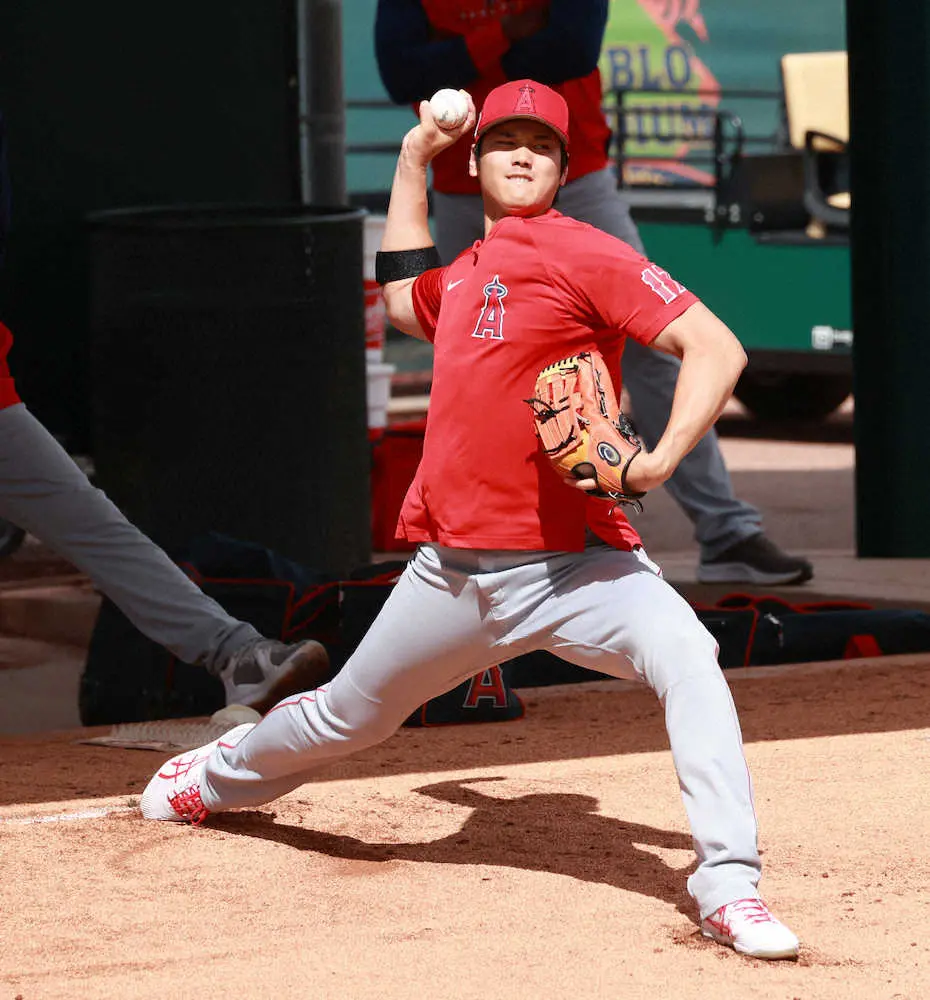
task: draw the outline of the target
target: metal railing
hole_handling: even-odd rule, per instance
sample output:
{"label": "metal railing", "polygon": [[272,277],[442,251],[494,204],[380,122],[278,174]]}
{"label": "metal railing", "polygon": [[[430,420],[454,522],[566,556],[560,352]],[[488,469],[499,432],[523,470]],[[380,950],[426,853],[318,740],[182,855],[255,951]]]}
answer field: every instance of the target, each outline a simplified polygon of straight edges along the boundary
{"label": "metal railing", "polygon": [[[630,190],[675,190],[686,187],[706,190],[712,203],[705,220],[719,229],[740,223],[741,208],[734,181],[741,157],[753,149],[774,149],[785,146],[786,129],[781,91],[746,89],[719,90],[695,89],[684,91],[618,89],[606,95],[603,109],[612,133],[608,155],[616,170],[618,187]],[[665,162],[672,168],[688,165],[699,174],[701,165],[706,165],[707,182],[682,177],[679,184],[671,183],[672,170],[661,185],[626,182],[627,167],[633,167],[639,162],[654,164]],[[766,101],[778,108],[778,123],[774,131],[762,134],[747,133],[742,116],[726,107],[729,102]],[[346,145],[346,153],[356,155],[397,155],[400,142],[399,138],[393,141],[357,142]],[[633,142],[644,143],[650,139],[663,144],[688,147],[685,155],[638,154],[628,149]],[[346,102],[347,109],[358,111],[401,111],[405,108],[383,99],[354,99]],[[630,128],[630,121],[642,121],[644,116],[674,124],[677,116],[678,127],[664,126],[661,136],[649,136]],[[715,107],[705,107],[684,103],[701,98],[719,101]],[[680,105],[668,103],[670,98],[682,100]],[[706,128],[697,127],[706,122]]]}
{"label": "metal railing", "polygon": [[[718,229],[741,223],[741,202],[735,181],[741,157],[752,148],[772,149],[783,145],[785,131],[781,91],[737,89],[725,91],[699,89],[677,92],[650,90],[618,89],[609,95],[604,110],[612,129],[610,155],[616,169],[618,187],[628,190],[687,187],[707,189],[711,203],[705,214],[706,221]],[[774,131],[761,134],[748,134],[742,117],[727,106],[730,101],[768,101],[778,109],[778,123]],[[681,178],[677,186],[668,176],[660,185],[628,181],[628,174],[635,176],[637,162],[667,164],[671,177],[685,165],[698,171],[704,165],[708,181]],[[629,151],[632,143],[645,144],[651,142],[676,146],[675,156],[652,152],[641,154]],[[659,136],[657,126],[652,135],[644,133],[641,127],[645,117],[651,117],[654,126],[662,119],[666,123]],[[717,106],[702,106],[685,103],[700,98],[717,100]],[[669,97],[682,100],[680,104],[669,104]],[[631,129],[631,121],[641,128]],[[679,151],[686,146],[685,156]]]}

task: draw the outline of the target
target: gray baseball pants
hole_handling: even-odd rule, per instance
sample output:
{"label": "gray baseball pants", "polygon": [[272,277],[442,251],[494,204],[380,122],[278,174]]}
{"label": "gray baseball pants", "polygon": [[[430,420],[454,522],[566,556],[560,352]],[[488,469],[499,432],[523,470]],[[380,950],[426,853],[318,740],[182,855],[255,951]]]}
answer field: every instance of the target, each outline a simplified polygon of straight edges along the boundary
{"label": "gray baseball pants", "polygon": [[[703,559],[712,559],[738,542],[763,530],[759,511],[735,496],[715,430],[711,430],[681,462],[666,486],[668,491],[693,523]],[[623,354],[623,379],[630,396],[636,427],[649,448],[653,448],[666,428],[677,380],[679,362],[674,358],[629,339]],[[592,225],[624,241],[645,254],[641,238],[611,171],[605,168],[571,182],[560,190],[556,207],[562,214]],[[433,216],[436,244],[443,262],[449,264],[460,251],[483,236],[484,215],[480,196],[450,195],[433,192]]]}
{"label": "gray baseball pants", "polygon": [[687,884],[704,917],[734,899],[756,897],[761,868],[750,778],[744,758],[740,728],[728,685],[716,660],[716,643],[684,599],[664,580],[642,550],[627,553],[599,543],[581,553],[460,551],[430,544],[419,547],[379,615],[340,673],[326,686],[280,702],[236,747],[218,746],[207,761],[199,792],[208,811],[266,804],[307,781],[315,769],[387,739],[420,704],[493,665],[532,650],[547,650],[574,664],[649,685],[664,705],[666,728],[699,863]]}
{"label": "gray baseball pants", "polygon": [[96,588],[112,600],[142,633],[171,651],[186,663],[202,664],[215,673],[233,650],[261,636],[252,626],[230,617],[221,606],[203,593],[157,545],[130,523],[105,494],[93,485],[44,426],[31,415],[22,403],[0,410],[0,515],[35,536],[91,578]]}

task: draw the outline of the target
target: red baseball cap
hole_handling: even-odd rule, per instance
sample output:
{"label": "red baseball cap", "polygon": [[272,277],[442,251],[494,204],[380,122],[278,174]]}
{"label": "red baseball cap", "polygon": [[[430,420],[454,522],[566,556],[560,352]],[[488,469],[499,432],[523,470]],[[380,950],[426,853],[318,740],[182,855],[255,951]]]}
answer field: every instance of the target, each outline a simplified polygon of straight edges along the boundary
{"label": "red baseball cap", "polygon": [[505,83],[492,90],[485,99],[475,129],[476,143],[488,129],[501,122],[516,119],[527,119],[541,122],[553,130],[567,148],[569,144],[569,108],[562,96],[552,89],[533,80],[525,79]]}

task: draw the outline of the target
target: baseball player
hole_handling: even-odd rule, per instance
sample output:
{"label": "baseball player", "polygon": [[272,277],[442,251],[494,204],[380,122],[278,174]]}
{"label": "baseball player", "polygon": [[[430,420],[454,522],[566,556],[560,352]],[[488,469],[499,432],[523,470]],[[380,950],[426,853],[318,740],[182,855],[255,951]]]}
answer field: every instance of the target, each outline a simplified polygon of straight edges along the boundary
{"label": "baseball player", "polygon": [[[508,79],[531,77],[549,82],[568,102],[573,132],[573,149],[568,179],[559,196],[559,212],[609,232],[644,253],[641,237],[608,163],[609,128],[601,107],[603,86],[598,64],[608,13],[606,0],[378,0],[374,44],[382,80],[393,101],[414,104],[443,87],[465,87],[478,103],[494,87]],[[693,523],[701,551],[697,574],[701,581],[781,585],[805,583],[814,573],[809,560],[782,551],[764,532],[760,512],[736,496],[713,428],[692,449],[665,487]],[[463,142],[443,151],[432,163],[432,212],[436,246],[445,264],[482,235],[484,218],[478,182],[468,174],[468,150]],[[637,429],[653,447],[665,428],[676,386],[677,364],[675,357],[651,350],[631,338],[624,353],[625,386],[632,402]]]}
{"label": "baseball player", "polygon": [[[116,506],[92,484],[59,443],[28,410],[19,397],[7,360],[13,341],[12,333],[0,322],[0,516],[40,539],[89,576],[97,588],[110,598],[143,634],[169,649],[184,662],[201,665],[222,680],[227,704],[246,704],[262,712],[286,695],[323,679],[331,673],[325,648],[313,640],[289,645],[262,636],[249,624],[234,618],[196,586],[161,549],[126,519]],[[10,185],[3,118],[0,114],[0,265],[3,260],[11,214]]]}
{"label": "baseball player", "polygon": [[627,487],[639,493],[659,486],[718,416],[746,360],[737,338],[690,292],[623,242],[550,208],[566,173],[570,123],[564,99],[545,86],[526,79],[505,84],[488,94],[475,132],[469,169],[480,180],[485,209],[485,235],[447,267],[437,267],[427,222],[427,167],[431,159],[476,126],[473,104],[464,123],[444,132],[423,101],[419,123],[402,140],[378,266],[391,322],[435,347],[434,380],[422,461],[405,498],[397,530],[419,546],[381,612],[345,666],[330,683],[276,705],[257,726],[241,725],[205,747],[177,756],[158,769],[141,796],[141,812],[148,819],[200,822],[211,812],[266,803],[306,782],[315,768],[387,739],[419,705],[482,670],[518,654],[543,648],[575,664],[650,685],[664,706],[667,730],[699,864],[688,881],[705,935],[757,958],[793,958],[799,953],[796,935],[772,916],[757,890],[761,870],[750,780],[731,694],[716,659],[716,642],[648,557],[634,528],[615,503],[588,495],[591,479],[568,485],[544,454],[527,403],[539,371],[562,357],[596,349],[616,367],[626,337],[682,358],[681,374],[668,428],[652,452],[639,454],[628,467]]}

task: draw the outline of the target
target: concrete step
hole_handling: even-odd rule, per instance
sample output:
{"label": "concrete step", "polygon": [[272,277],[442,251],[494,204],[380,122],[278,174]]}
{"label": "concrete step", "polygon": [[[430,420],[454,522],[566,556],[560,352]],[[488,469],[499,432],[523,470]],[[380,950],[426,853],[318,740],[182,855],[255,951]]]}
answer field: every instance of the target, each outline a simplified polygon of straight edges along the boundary
{"label": "concrete step", "polygon": [[78,703],[78,692],[86,656],[86,648],[20,637],[0,636],[0,735],[23,734],[75,729],[81,725]]}
{"label": "concrete step", "polygon": [[46,643],[66,645],[86,649],[90,641],[102,599],[86,578],[78,576],[59,582],[36,581],[21,587],[8,587],[0,591],[0,635],[39,640]]}

